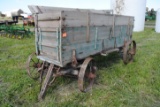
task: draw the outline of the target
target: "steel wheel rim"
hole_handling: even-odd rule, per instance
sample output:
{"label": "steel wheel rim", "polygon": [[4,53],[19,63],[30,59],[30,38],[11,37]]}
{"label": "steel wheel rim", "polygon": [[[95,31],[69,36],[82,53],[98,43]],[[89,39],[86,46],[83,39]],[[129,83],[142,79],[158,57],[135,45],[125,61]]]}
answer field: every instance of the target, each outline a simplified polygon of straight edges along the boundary
{"label": "steel wheel rim", "polygon": [[123,52],[123,60],[124,64],[128,64],[129,62],[133,61],[133,58],[136,53],[136,43],[133,39],[133,41],[129,41],[125,44]]}
{"label": "steel wheel rim", "polygon": [[[92,58],[87,58],[83,63],[80,69],[78,77],[78,86],[80,91],[82,92],[86,92],[90,90],[91,89],[94,82],[95,77],[95,73],[96,69],[94,69],[95,65],[94,67]],[[89,72],[87,72],[88,70],[89,67]],[[91,65],[89,64],[92,63]]]}
{"label": "steel wheel rim", "polygon": [[[40,68],[42,64],[39,60],[40,59],[36,59],[35,61],[34,57],[36,56],[36,53],[32,53],[29,57],[27,63],[27,72],[30,78],[31,76],[32,79],[36,79],[40,77],[40,71],[37,69]],[[38,71],[39,71],[39,72],[38,73]]]}

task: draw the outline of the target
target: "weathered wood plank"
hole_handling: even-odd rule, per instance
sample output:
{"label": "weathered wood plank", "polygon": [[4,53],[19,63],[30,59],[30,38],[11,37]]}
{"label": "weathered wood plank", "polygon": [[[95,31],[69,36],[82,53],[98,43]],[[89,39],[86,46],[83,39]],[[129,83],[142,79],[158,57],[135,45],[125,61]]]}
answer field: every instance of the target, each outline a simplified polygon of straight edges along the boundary
{"label": "weathered wood plank", "polygon": [[62,57],[63,61],[70,60],[71,62],[72,58],[72,50],[75,49],[76,49],[76,58],[79,59],[83,59],[91,55],[93,55],[101,52],[102,51],[102,47],[101,43],[102,45],[101,41],[97,42],[97,49],[94,48],[94,41],[93,41],[89,43],[76,44],[78,45],[65,46],[64,48],[66,48],[66,50],[62,52]]}
{"label": "weathered wood plank", "polygon": [[57,42],[51,43],[48,41],[43,40],[43,41],[37,44],[47,47],[53,48],[57,48],[58,47],[57,44],[58,46]]}
{"label": "weathered wood plank", "polygon": [[71,8],[66,8],[56,7],[42,6],[30,5],[28,6],[32,13],[50,13],[54,11],[70,11],[85,12],[99,13],[103,14],[107,13],[108,14],[112,13],[112,10],[101,10],[89,9],[85,9]]}
{"label": "weathered wood plank", "polygon": [[56,20],[60,20],[61,14],[61,12],[55,12],[51,13],[48,13],[38,14],[38,20],[41,21],[45,21]]}
{"label": "weathered wood plank", "polygon": [[86,12],[82,12],[70,11],[63,11],[62,13],[62,17],[66,19],[64,21],[63,19],[62,25],[66,27],[74,27],[87,26],[87,20],[88,16]]}
{"label": "weathered wood plank", "polygon": [[[132,25],[133,25],[134,19],[133,17],[122,16],[114,15],[116,16],[112,15],[104,14],[93,13],[89,13],[90,21],[89,25],[92,26],[109,26],[114,24],[114,21],[115,21],[115,25],[128,25],[130,23]],[[77,12],[69,11],[66,11],[62,12],[62,17],[63,17],[66,19],[64,20],[62,25],[66,27],[74,27],[87,26],[88,18],[88,13],[86,12]],[[112,20],[114,19],[114,18],[115,16],[115,20]]]}
{"label": "weathered wood plank", "polygon": [[41,28],[56,28],[60,27],[59,21],[38,21],[38,27]]}
{"label": "weathered wood plank", "polygon": [[45,54],[55,57],[59,56],[58,55],[58,51],[57,48],[53,48],[46,46],[42,46],[42,50],[40,51],[42,55]]}
{"label": "weathered wood plank", "polygon": [[56,32],[57,30],[57,28],[49,27],[44,27],[46,28],[42,27],[40,28],[42,32]]}
{"label": "weathered wood plank", "polygon": [[108,26],[112,25],[113,20],[113,16],[111,15],[95,14],[92,14],[91,12],[90,17],[90,26]]}
{"label": "weathered wood plank", "polygon": [[[40,34],[39,38],[43,38],[39,40],[39,44],[47,47],[53,48],[58,47],[58,40],[56,32],[41,32],[41,36]],[[41,40],[41,41],[40,42],[40,40]]]}
{"label": "weathered wood plank", "polygon": [[134,18],[133,17],[125,16],[116,16],[115,23],[115,25],[130,25],[128,24],[133,25],[134,23]]}
{"label": "weathered wood plank", "polygon": [[58,38],[57,37],[57,33],[55,32],[41,32],[42,38],[43,39],[47,39],[51,41],[52,42],[54,41],[52,40],[57,40]]}
{"label": "weathered wood plank", "polygon": [[[113,35],[113,33],[112,26],[109,26],[105,27],[107,26],[95,27],[90,27],[90,34],[89,41],[91,41],[95,40],[96,36],[96,29],[97,31],[97,40],[114,38],[114,37],[126,35],[127,33],[127,29],[128,25],[120,26],[121,25],[116,25],[114,31],[115,35]],[[81,43],[85,43],[86,41],[87,28],[85,27],[81,27],[77,28],[68,28],[66,29],[67,35],[67,37],[63,38],[62,39],[62,44],[67,45]],[[132,31],[132,29],[129,30]]]}

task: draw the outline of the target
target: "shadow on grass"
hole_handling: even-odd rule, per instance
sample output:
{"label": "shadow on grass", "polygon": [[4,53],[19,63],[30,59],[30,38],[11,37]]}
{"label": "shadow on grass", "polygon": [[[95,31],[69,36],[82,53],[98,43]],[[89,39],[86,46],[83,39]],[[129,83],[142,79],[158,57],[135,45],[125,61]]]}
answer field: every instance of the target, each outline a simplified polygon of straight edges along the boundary
{"label": "shadow on grass", "polygon": [[[98,81],[98,79],[101,78],[97,75],[99,74],[98,72],[100,72],[100,70],[106,68],[111,67],[115,64],[120,62],[119,61],[122,59],[122,55],[119,53],[115,52],[113,53],[112,53],[107,56],[105,56],[97,55],[93,57],[98,68],[95,84],[99,84]],[[61,76],[62,77],[58,77],[55,81],[52,86],[48,87],[47,92],[47,94],[53,93],[58,91],[55,90],[61,90],[61,88],[64,89],[62,88],[66,89],[64,88],[69,87],[71,86],[73,90],[64,90],[68,92],[69,91],[76,91],[78,87],[77,78],[78,77],[73,77]],[[72,87],[73,85],[74,87],[74,88]]]}
{"label": "shadow on grass", "polygon": [[94,57],[96,64],[98,68],[98,70],[102,70],[101,69],[110,67],[114,64],[119,63],[119,62],[122,58],[122,54],[117,52],[115,52],[108,55],[109,56],[104,56],[98,55]]}

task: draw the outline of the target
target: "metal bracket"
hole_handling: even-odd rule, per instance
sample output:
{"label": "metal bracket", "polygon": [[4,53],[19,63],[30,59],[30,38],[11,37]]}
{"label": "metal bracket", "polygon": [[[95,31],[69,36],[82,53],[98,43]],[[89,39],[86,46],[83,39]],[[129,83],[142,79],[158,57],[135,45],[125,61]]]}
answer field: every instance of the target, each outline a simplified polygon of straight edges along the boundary
{"label": "metal bracket", "polygon": [[130,29],[131,24],[130,17],[128,20],[127,33],[127,34],[129,37],[131,33],[130,32],[131,27]]}
{"label": "metal bracket", "polygon": [[75,67],[76,67],[78,63],[76,57],[76,52],[75,48],[72,52],[72,66]]}
{"label": "metal bracket", "polygon": [[123,27],[121,25],[120,30],[120,38],[124,37],[122,36],[123,34]]}
{"label": "metal bracket", "polygon": [[61,48],[59,37],[60,39],[59,34],[59,28],[57,28],[56,33],[57,41],[58,43],[57,50],[59,54],[57,54],[57,58],[60,62],[60,55],[59,57],[60,52],[60,48]]}
{"label": "metal bracket", "polygon": [[112,26],[112,37],[115,37],[115,15],[113,15],[113,19]]}
{"label": "metal bracket", "polygon": [[86,42],[89,42],[90,36],[90,15],[88,11],[87,13],[87,31],[86,38]]}
{"label": "metal bracket", "polygon": [[114,52],[118,52],[120,50],[118,48],[114,48],[116,49],[109,50],[102,53],[101,54],[102,56],[106,56],[110,53]]}
{"label": "metal bracket", "polygon": [[41,45],[39,46],[40,48],[38,49],[42,50],[42,38],[41,29],[40,27],[38,32],[39,34],[38,39],[39,37],[38,41],[38,45]]}
{"label": "metal bracket", "polygon": [[98,28],[96,27],[95,40],[95,44],[94,48],[97,49],[97,45],[98,33]]}

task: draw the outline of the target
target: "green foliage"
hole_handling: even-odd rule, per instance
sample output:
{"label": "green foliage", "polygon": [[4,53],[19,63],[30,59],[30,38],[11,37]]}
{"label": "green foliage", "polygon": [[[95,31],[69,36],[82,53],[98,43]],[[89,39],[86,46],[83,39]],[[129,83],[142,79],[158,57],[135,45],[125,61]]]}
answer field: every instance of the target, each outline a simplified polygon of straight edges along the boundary
{"label": "green foliage", "polygon": [[133,62],[125,66],[118,53],[113,53],[106,57],[98,56],[95,57],[98,66],[97,77],[93,88],[90,92],[86,93],[82,93],[78,90],[77,81],[76,79],[66,78],[58,78],[54,85],[47,90],[47,94],[45,98],[42,102],[38,102],[37,96],[40,90],[40,85],[38,81],[35,81],[29,78],[26,72],[25,64],[28,57],[31,53],[35,51],[34,42],[34,37],[20,40],[8,38],[0,37],[0,103],[1,107],[13,107],[17,106],[32,107],[90,107],[116,107],[123,106],[130,107],[134,106],[139,107],[158,107],[160,104],[160,62],[159,64],[160,58],[159,56],[160,54],[159,48],[160,44],[160,34],[155,33],[153,29],[145,29],[145,32],[133,33],[133,38],[137,43],[137,53]]}

